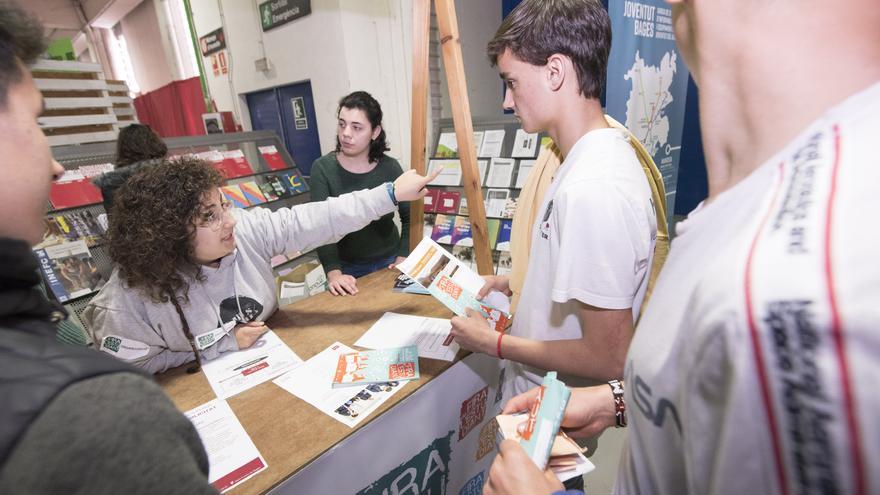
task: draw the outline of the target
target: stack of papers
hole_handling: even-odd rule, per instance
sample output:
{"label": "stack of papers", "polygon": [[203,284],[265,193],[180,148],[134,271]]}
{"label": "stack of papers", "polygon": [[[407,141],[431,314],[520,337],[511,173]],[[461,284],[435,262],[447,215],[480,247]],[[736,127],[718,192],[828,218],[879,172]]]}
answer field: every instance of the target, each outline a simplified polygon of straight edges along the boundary
{"label": "stack of papers", "polygon": [[418,379],[420,375],[418,357],[416,346],[359,351],[341,354],[338,358],[332,386],[334,388],[358,386],[393,381],[405,381]]}
{"label": "stack of papers", "polygon": [[378,349],[413,345],[417,347],[419,357],[437,359],[447,361],[453,361],[459,349],[459,345],[451,337],[451,322],[447,319],[433,318],[386,312],[354,345],[370,349]]}
{"label": "stack of papers", "polygon": [[[561,482],[566,481],[577,476],[581,476],[595,469],[594,465],[584,456],[580,447],[573,440],[560,430],[554,439],[547,467],[551,469]],[[498,441],[505,439],[520,441],[521,437],[517,431],[517,425],[528,421],[529,415],[525,413],[516,415],[498,415],[495,419],[499,425],[498,434]]]}
{"label": "stack of papers", "polygon": [[275,380],[274,383],[287,391],[317,408],[321,411],[352,428],[361,422],[373,411],[407,383],[402,381],[392,381],[359,386],[333,389],[332,383],[340,355],[356,352],[355,350],[336,341],[331,346]]}
{"label": "stack of papers", "polygon": [[202,368],[209,382],[217,397],[221,399],[226,399],[289,371],[303,361],[270,329],[249,348],[233,352],[225,353],[213,360],[202,362]]}

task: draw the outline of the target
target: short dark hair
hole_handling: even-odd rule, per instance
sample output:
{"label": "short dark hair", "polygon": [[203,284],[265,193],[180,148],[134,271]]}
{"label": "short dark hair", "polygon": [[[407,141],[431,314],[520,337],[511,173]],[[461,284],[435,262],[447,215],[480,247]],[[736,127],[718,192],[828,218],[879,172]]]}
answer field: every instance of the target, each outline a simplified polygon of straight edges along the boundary
{"label": "short dark hair", "polygon": [[27,13],[14,3],[7,0],[0,0],[0,110],[5,109],[10,86],[21,81],[23,74],[21,64],[30,65],[44,52],[47,47],[42,24],[35,17]]}
{"label": "short dark hair", "polygon": [[487,45],[487,51],[491,64],[495,66],[499,57],[508,49],[519,59],[536,66],[544,66],[551,55],[558,53],[569,57],[572,61],[578,77],[581,94],[588,98],[600,98],[604,89],[608,59],[611,45],[611,32],[610,19],[606,10],[599,0],[523,0],[504,20],[494,36]]}
{"label": "short dark hair", "polygon": [[[340,100],[337,112],[337,117],[342,108],[353,109],[359,109],[363,111],[370,123],[372,128],[382,125],[383,113],[379,102],[368,93],[364,91],[356,91],[344,97]],[[383,156],[385,152],[390,150],[387,143],[383,125],[377,138],[370,142],[368,162],[377,162]],[[336,134],[336,152],[341,151],[341,144]]]}
{"label": "short dark hair", "polygon": [[166,145],[158,135],[152,130],[150,126],[141,124],[131,124],[120,130],[117,141],[116,158],[115,163],[117,167],[123,167],[140,161],[163,158],[167,155],[168,150]]}

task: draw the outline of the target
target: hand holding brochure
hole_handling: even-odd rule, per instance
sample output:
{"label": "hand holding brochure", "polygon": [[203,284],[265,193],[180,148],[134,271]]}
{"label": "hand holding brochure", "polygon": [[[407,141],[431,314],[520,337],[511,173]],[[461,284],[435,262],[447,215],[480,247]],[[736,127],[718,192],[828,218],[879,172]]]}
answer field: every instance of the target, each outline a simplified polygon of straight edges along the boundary
{"label": "hand holding brochure", "polygon": [[547,465],[554,439],[559,429],[565,408],[571,393],[563,383],[556,379],[556,373],[551,371],[545,376],[536,401],[530,411],[526,428],[522,433],[520,443],[526,452],[539,468],[543,470]]}
{"label": "hand holding brochure", "polygon": [[501,292],[493,291],[482,301],[476,299],[476,295],[485,283],[483,278],[434,241],[425,237],[405,260],[397,265],[398,269],[427,289],[430,294],[459,316],[466,316],[465,308],[470,308],[482,314],[496,331],[503,331],[509,320],[509,300]]}
{"label": "hand holding brochure", "polygon": [[[577,476],[581,476],[595,469],[594,465],[583,455],[583,451],[577,443],[560,430],[554,438],[547,466],[562,483]],[[528,421],[529,414],[523,414],[505,415],[498,415],[495,419],[498,424],[497,442],[506,439],[520,441],[521,437],[517,430],[518,425]]]}
{"label": "hand holding brochure", "polygon": [[405,347],[373,350],[348,353],[340,355],[338,361],[332,384],[334,388],[392,381],[401,381],[419,379],[418,353],[417,346],[412,345]]}

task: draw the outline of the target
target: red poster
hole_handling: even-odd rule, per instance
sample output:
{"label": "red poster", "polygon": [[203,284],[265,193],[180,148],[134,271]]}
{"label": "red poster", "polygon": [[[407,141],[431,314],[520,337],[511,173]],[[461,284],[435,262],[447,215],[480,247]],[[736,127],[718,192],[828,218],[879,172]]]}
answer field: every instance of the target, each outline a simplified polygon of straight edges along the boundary
{"label": "red poster", "polygon": [[234,178],[251,175],[254,173],[250,165],[241,150],[233,150],[231,151],[222,152],[223,160],[223,166],[228,173],[227,178]]}
{"label": "red poster", "polygon": [[213,149],[212,151],[202,152],[194,154],[195,158],[206,161],[209,163],[226,179],[234,178],[235,176],[231,174],[231,170],[229,169],[222,153]]}
{"label": "red poster", "polygon": [[282,170],[288,168],[286,164],[275,146],[260,146],[259,150],[264,159],[272,170]]}
{"label": "red poster", "polygon": [[50,192],[50,200],[54,209],[61,209],[87,205],[101,203],[103,199],[100,189],[94,185],[86,178],[52,184]]}
{"label": "red poster", "polygon": [[440,191],[435,207],[436,213],[457,214],[458,212],[461,194],[459,192],[451,191]]}
{"label": "red poster", "polygon": [[438,189],[429,188],[428,192],[424,198],[424,212],[426,213],[435,212],[440,192]]}

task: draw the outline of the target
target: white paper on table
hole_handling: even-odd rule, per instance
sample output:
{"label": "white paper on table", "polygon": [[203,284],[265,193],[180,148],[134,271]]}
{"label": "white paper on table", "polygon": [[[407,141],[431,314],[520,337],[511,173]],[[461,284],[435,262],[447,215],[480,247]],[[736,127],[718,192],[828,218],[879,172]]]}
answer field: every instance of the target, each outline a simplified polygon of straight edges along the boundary
{"label": "white paper on table", "polygon": [[282,280],[280,288],[278,301],[279,307],[288,305],[307,296],[306,291],[306,286],[304,282],[291,282]]}
{"label": "white paper on table", "polygon": [[513,188],[519,189],[523,188],[528,177],[530,173],[536,162],[536,160],[520,160],[518,169],[516,182]]}
{"label": "white paper on table", "polygon": [[255,386],[272,379],[302,363],[302,359],[293,352],[273,331],[269,330],[249,348],[237,351],[225,353],[213,360],[203,362],[202,367],[209,382],[218,398],[226,399]]}
{"label": "white paper on table", "polygon": [[515,158],[533,158],[536,154],[538,143],[538,133],[528,133],[521,129],[517,129],[511,156]]}
{"label": "white paper on table", "polygon": [[459,344],[454,341],[451,336],[451,322],[447,319],[425,317],[387,312],[367,330],[355,344],[361,347],[372,349],[393,348],[417,345],[419,357],[453,361],[459,349]]}
{"label": "white paper on table", "polygon": [[208,481],[222,493],[227,491],[267,468],[267,464],[225,400],[216,399],[183,413],[193,424],[205,448],[209,463]]}
{"label": "white paper on table", "polygon": [[394,381],[358,387],[331,388],[340,355],[357,351],[336,341],[329,347],[289,372],[275,379],[273,383],[350,427],[356,426],[371,412],[404,386],[407,381]]}
{"label": "white paper on table", "polygon": [[305,296],[305,292],[306,288],[305,283],[298,283],[294,282],[282,281],[281,283],[280,298],[283,299],[299,297]]}
{"label": "white paper on table", "polygon": [[478,156],[483,157],[500,157],[502,149],[503,140],[506,132],[503,130],[490,130],[484,131],[483,141]]}

